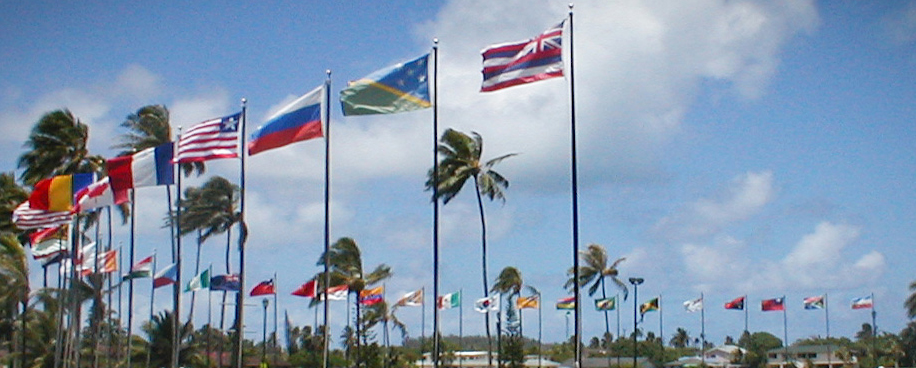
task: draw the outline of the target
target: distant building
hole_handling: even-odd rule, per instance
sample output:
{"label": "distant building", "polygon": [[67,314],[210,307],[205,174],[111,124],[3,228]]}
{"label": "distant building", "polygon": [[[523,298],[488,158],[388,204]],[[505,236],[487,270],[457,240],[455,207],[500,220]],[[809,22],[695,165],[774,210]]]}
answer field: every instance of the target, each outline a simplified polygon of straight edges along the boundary
{"label": "distant building", "polygon": [[[439,361],[441,367],[481,368],[489,366],[487,351],[459,351],[451,353],[456,359],[448,361]],[[560,363],[535,355],[527,355],[523,364],[527,368],[556,368],[560,367]],[[432,368],[433,364],[430,353],[424,353],[423,359],[415,362],[415,367],[420,368]],[[494,366],[497,364],[498,354],[493,352],[493,362]]]}
{"label": "distant building", "polygon": [[735,345],[722,345],[708,350],[704,352],[703,356],[686,356],[672,362],[667,363],[663,366],[667,368],[690,367],[698,367],[704,364],[707,366],[715,368],[740,368],[744,365],[732,362],[740,359],[747,351]]}
{"label": "distant building", "polygon": [[[608,368],[608,357],[589,357],[583,359],[581,362],[581,368]],[[636,361],[637,368],[657,368],[654,364],[645,357],[638,357]],[[633,357],[620,357],[621,367],[631,367],[633,363]],[[566,359],[560,366],[564,368],[575,368],[575,363],[573,359]],[[612,356],[611,361],[612,365],[616,365],[617,358]]]}
{"label": "distant building", "polygon": [[840,347],[833,345],[793,345],[786,348],[780,348],[772,349],[767,352],[767,368],[785,368],[789,364],[793,364],[798,368],[860,368],[856,357],[851,355],[848,362],[843,361],[838,354]]}

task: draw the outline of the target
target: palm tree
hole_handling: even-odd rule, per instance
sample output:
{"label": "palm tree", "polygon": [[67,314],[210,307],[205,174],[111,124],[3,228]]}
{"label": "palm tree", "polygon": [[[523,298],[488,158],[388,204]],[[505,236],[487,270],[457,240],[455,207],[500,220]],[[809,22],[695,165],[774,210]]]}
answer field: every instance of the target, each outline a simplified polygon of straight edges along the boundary
{"label": "palm tree", "polygon": [[905,307],[907,311],[907,314],[910,319],[916,318],[916,281],[913,281],[909,286],[910,291],[914,293],[909,295],[905,302]]}
{"label": "palm tree", "polygon": [[678,327],[675,334],[670,341],[671,345],[676,348],[685,348],[688,344],[690,340],[690,337],[688,333],[685,329]]}
{"label": "palm tree", "polygon": [[[502,295],[506,295],[507,304],[506,309],[510,311],[514,308],[514,301],[520,292],[523,285],[522,273],[515,267],[508,266],[502,269],[490,291],[498,293]],[[501,337],[502,333],[501,329],[497,330],[498,351],[502,352],[502,341]],[[501,353],[499,360],[503,361],[503,356]]]}
{"label": "palm tree", "polygon": [[[152,353],[151,356],[150,366],[157,367],[166,367],[171,366],[172,352],[172,342],[175,336],[173,329],[175,325],[173,319],[175,315],[166,311],[152,317],[152,320],[144,325],[143,329],[149,337],[148,348]],[[200,366],[203,360],[199,355],[194,344],[180,343],[187,341],[193,333],[193,327],[189,321],[181,325],[179,332],[179,357],[177,366]]]}
{"label": "palm tree", "polygon": [[389,322],[392,326],[390,328],[399,330],[403,341],[407,334],[406,325],[397,318],[395,313],[397,306],[389,308],[387,302],[383,301],[369,306],[363,316],[365,323],[365,329],[368,330],[381,322],[383,329],[383,342],[385,346],[385,368],[390,360],[390,350],[389,327]]}
{"label": "palm tree", "polygon": [[[567,273],[571,276],[567,281],[564,287],[568,289],[575,287],[582,288],[590,283],[592,284],[587,290],[589,296],[593,296],[600,286],[602,293],[602,298],[607,298],[605,283],[605,279],[608,278],[624,293],[624,300],[626,300],[628,293],[626,285],[618,278],[619,272],[617,268],[619,264],[623,262],[625,258],[618,259],[608,266],[608,256],[604,247],[597,244],[590,244],[585,251],[579,251],[584,265],[580,265],[578,274],[579,280],[574,279],[574,270],[570,269]],[[604,312],[606,331],[606,335],[610,333],[608,312],[606,309]],[[608,354],[608,365],[610,365],[610,354]],[[610,349],[610,344],[605,348]]]}
{"label": "palm tree", "polygon": [[[496,164],[517,154],[505,154],[485,162],[481,161],[483,146],[482,138],[477,132],[472,132],[470,136],[452,129],[448,129],[441,135],[438,153],[442,156],[438,166],[438,172],[429,171],[427,180],[425,184],[427,191],[437,187],[436,196],[433,201],[441,199],[445,205],[453,198],[458,195],[468,179],[473,179],[480,217],[481,231],[482,276],[484,297],[489,297],[489,291],[487,279],[487,248],[486,225],[483,203],[483,195],[492,200],[498,199],[504,202],[505,198],[503,190],[509,186],[509,181],[493,169]],[[486,331],[488,342],[488,364],[492,366],[492,340],[490,332],[489,313],[485,313],[485,320]]]}
{"label": "palm tree", "polygon": [[[200,187],[190,187],[185,189],[184,198],[179,200],[178,205],[181,210],[179,235],[184,235],[194,232],[198,233],[197,242],[197,264],[199,268],[199,259],[201,244],[212,236],[224,233],[226,234],[225,255],[225,269],[227,274],[231,273],[231,228],[241,220],[241,213],[238,208],[240,199],[240,188],[221,176],[214,176],[209,179]],[[225,313],[227,292],[223,290],[220,318],[220,331],[225,329]],[[190,312],[192,316],[194,304],[192,302]]]}
{"label": "palm tree", "polygon": [[[365,332],[361,332],[362,327],[360,321],[361,312],[358,294],[369,286],[373,286],[392,276],[390,267],[384,264],[380,264],[371,272],[365,274],[360,249],[354,239],[347,237],[343,237],[336,241],[330,248],[328,256],[329,263],[328,268],[331,286],[347,285],[349,293],[357,295],[354,301],[356,309],[356,341],[358,349],[361,339],[365,344],[366,340]],[[325,254],[322,254],[316,265],[325,266]],[[358,351],[357,366],[359,366],[361,359]]]}
{"label": "palm tree", "polygon": [[68,110],[56,110],[43,115],[33,128],[25,144],[28,151],[20,156],[18,160],[18,167],[24,169],[21,175],[22,181],[28,185],[33,185],[42,179],[58,175],[78,173],[100,172],[105,161],[103,157],[89,154],[88,146],[89,130],[88,126],[82,123]]}
{"label": "palm tree", "polygon": [[[128,115],[125,121],[119,125],[129,131],[121,136],[121,143],[112,147],[123,149],[117,156],[128,155],[172,141],[172,132],[170,124],[170,113],[164,105],[149,105],[139,108],[136,113]],[[181,163],[181,168],[186,177],[195,172],[199,176],[205,172],[205,162]]]}

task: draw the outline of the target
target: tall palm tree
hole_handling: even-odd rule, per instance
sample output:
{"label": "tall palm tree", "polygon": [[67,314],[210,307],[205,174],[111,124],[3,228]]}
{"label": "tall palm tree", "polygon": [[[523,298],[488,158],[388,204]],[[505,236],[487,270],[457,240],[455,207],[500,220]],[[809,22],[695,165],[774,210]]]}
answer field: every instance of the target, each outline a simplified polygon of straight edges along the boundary
{"label": "tall palm tree", "polygon": [[0,178],[0,301],[0,345],[13,339],[13,324],[16,319],[18,304],[22,305],[21,323],[25,325],[29,290],[28,275],[28,266],[25,253],[18,236],[24,234],[12,222],[12,212],[17,206],[28,198],[28,193],[16,183],[14,175],[10,173],[1,173]]}
{"label": "tall palm tree", "polygon": [[[429,171],[425,189],[430,190],[437,185],[436,197],[433,201],[441,199],[444,205],[458,195],[468,180],[473,179],[480,217],[481,231],[482,276],[484,297],[488,297],[489,293],[487,273],[487,248],[486,225],[483,203],[483,195],[492,200],[498,199],[504,202],[505,198],[503,190],[509,186],[508,180],[493,169],[500,162],[517,154],[505,154],[485,162],[482,161],[483,140],[481,136],[474,131],[470,135],[448,128],[442,135],[438,147],[438,152],[441,157],[438,167],[438,172]],[[488,364],[492,366],[492,341],[490,330],[489,313],[485,313],[485,322],[488,344]]]}
{"label": "tall palm tree", "polygon": [[[181,209],[180,226],[180,236],[195,232],[198,234],[197,241],[197,263],[199,267],[199,257],[201,245],[212,236],[225,233],[225,270],[227,274],[231,273],[231,228],[241,220],[241,213],[239,209],[240,193],[240,188],[223,177],[215,176],[209,179],[200,187],[190,187],[185,189],[184,198],[179,200],[178,205]],[[227,293],[225,290],[222,296],[220,319],[220,330],[224,330]],[[189,313],[193,314],[193,302]]]}
{"label": "tall palm tree", "polygon": [[[508,266],[502,269],[490,291],[505,295],[507,300],[506,309],[510,312],[514,307],[514,301],[519,294],[523,285],[522,273],[515,267]],[[498,351],[502,352],[502,332],[500,328],[497,331]],[[503,356],[501,353],[499,361],[503,361]]]}
{"label": "tall palm tree", "polygon": [[691,339],[687,331],[683,328],[678,327],[676,331],[675,335],[671,338],[670,343],[673,347],[678,348],[684,348],[690,343]]}
{"label": "tall palm tree", "polygon": [[104,162],[104,158],[96,155],[90,155],[88,147],[89,130],[88,126],[82,123],[68,110],[58,110],[47,113],[41,117],[31,131],[29,136],[24,146],[29,150],[18,158],[18,167],[24,169],[21,175],[22,181],[28,185],[33,185],[42,179],[58,175],[78,173],[100,172]]}
{"label": "tall palm tree", "polygon": [[[574,287],[583,288],[591,283],[587,291],[589,296],[593,296],[600,286],[602,293],[602,298],[607,298],[605,284],[605,280],[609,278],[624,294],[624,301],[627,297],[628,291],[625,283],[618,278],[619,272],[616,267],[626,259],[621,257],[608,266],[608,256],[604,247],[597,244],[590,244],[585,251],[580,251],[580,256],[583,261],[579,268],[579,280],[574,279],[574,270],[570,269],[568,273],[570,277],[565,284],[565,288],[569,289]],[[608,312],[606,309],[604,312],[606,331],[606,335],[610,333]],[[610,365],[610,354],[608,354],[608,365]],[[610,345],[606,346],[609,350]]]}
{"label": "tall palm tree", "polygon": [[397,318],[395,313],[397,306],[390,308],[387,302],[383,301],[369,306],[363,316],[365,323],[365,327],[367,330],[381,323],[383,328],[383,341],[385,348],[385,362],[384,366],[387,367],[391,357],[390,353],[389,322],[391,328],[399,330],[403,341],[407,334],[406,325]]}
{"label": "tall palm tree", "polygon": [[[343,237],[336,241],[330,248],[328,256],[329,263],[328,268],[331,286],[347,285],[350,294],[355,294],[354,302],[356,309],[356,340],[358,349],[361,340],[365,343],[365,334],[360,330],[364,330],[361,325],[361,312],[358,294],[369,286],[374,286],[392,276],[390,267],[384,264],[380,264],[372,271],[368,273],[363,272],[364,268],[360,249],[355,240],[348,237]],[[325,254],[322,254],[316,265],[325,266]],[[357,367],[361,362],[360,353],[357,351]]]}
{"label": "tall palm tree", "polygon": [[907,314],[910,319],[916,318],[916,281],[913,281],[909,286],[909,288],[912,293],[908,297],[905,302],[905,307],[907,311]]}
{"label": "tall palm tree", "polygon": [[[128,155],[172,141],[173,137],[170,122],[170,112],[164,105],[148,105],[138,109],[136,113],[131,114],[119,125],[129,131],[121,136],[121,142],[113,147],[122,149],[118,156]],[[195,172],[199,176],[205,172],[205,162],[181,163],[181,168],[186,177]]]}
{"label": "tall palm tree", "polygon": [[[148,348],[152,353],[151,356],[150,366],[157,367],[166,367],[171,366],[172,352],[172,341],[175,335],[173,332],[174,324],[173,318],[175,318],[174,314],[166,311],[154,316],[143,328],[149,337]],[[180,343],[178,362],[177,366],[201,366],[203,359],[199,355],[196,346],[187,343]],[[180,342],[187,342],[193,333],[193,327],[189,321],[181,325],[178,335]]]}

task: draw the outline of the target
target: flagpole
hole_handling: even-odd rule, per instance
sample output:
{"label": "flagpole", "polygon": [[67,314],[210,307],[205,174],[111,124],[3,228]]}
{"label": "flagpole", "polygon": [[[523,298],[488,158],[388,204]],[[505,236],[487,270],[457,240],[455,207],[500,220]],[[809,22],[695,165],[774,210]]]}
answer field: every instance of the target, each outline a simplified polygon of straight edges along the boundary
{"label": "flagpole", "polygon": [[[701,303],[701,350],[700,348],[702,366],[706,366],[705,359],[705,341],[706,343],[705,336],[705,308]],[[701,297],[700,300],[702,304],[704,300],[704,295],[705,294],[701,293]]]}
{"label": "flagpole", "polygon": [[539,328],[538,333],[538,367],[540,368],[542,363],[542,304],[542,300],[541,293],[538,291],[537,295],[538,299],[538,324]]}
{"label": "flagpole", "polygon": [[[130,207],[129,242],[129,264],[132,269],[135,260],[135,234],[136,228],[135,224],[136,212],[135,189],[130,189],[130,199],[131,203]],[[133,277],[128,279],[128,315],[127,338],[127,367],[131,367],[132,330],[133,318]]]}
{"label": "flagpole", "polygon": [[277,273],[275,271],[274,276],[274,285],[275,289],[274,298],[274,328],[272,340],[273,354],[274,359],[271,365],[276,364],[277,360],[277,352],[278,330],[278,294],[275,290],[279,290],[279,285]]}
{"label": "flagpole", "polygon": [[748,309],[746,303],[747,305],[747,295],[745,295],[742,305],[742,306],[744,310],[745,317],[744,332],[748,332],[749,334],[748,323]]}
{"label": "flagpole", "polygon": [[827,294],[825,293],[823,298],[825,313],[825,324],[827,341],[828,359],[828,368],[832,368],[832,352],[830,340],[829,317],[829,306]]}
{"label": "flagpole", "polygon": [[235,368],[243,368],[244,303],[245,277],[245,244],[247,237],[247,226],[245,222],[245,209],[246,187],[245,165],[247,153],[246,144],[246,136],[245,132],[247,123],[247,98],[241,98],[241,115],[239,127],[239,134],[241,143],[240,162],[240,180],[239,231],[238,239],[239,245],[239,289],[236,293],[236,306],[235,310],[236,314],[235,321],[233,328],[235,333],[234,350],[235,359],[234,364]]}
{"label": "flagpole", "polygon": [[[432,106],[433,110],[432,147],[433,173],[432,177],[433,183],[432,187],[433,209],[433,300],[438,301],[439,295],[439,223],[438,172],[437,145],[438,132],[438,39],[433,39],[433,53],[434,57],[433,68],[433,102]],[[439,368],[439,309],[437,304],[433,309],[433,350],[431,354],[433,364],[433,368]],[[459,317],[459,330],[461,330],[461,317]],[[459,349],[461,338],[459,333]],[[458,315],[462,316],[460,310]],[[459,357],[459,366],[461,361]]]}
{"label": "flagpole", "polygon": [[877,334],[876,317],[876,313],[874,305],[875,304],[874,297],[874,293],[871,293],[870,297],[871,299],[871,306],[872,328],[872,339],[873,355],[877,361],[877,353],[876,346]]}
{"label": "flagpole", "polygon": [[[176,279],[173,288],[173,337],[171,349],[171,357],[170,368],[178,368],[180,337],[180,298],[181,276],[181,227],[180,223],[181,209],[178,204],[175,209],[174,227],[176,228],[175,232],[173,260],[176,270]],[[182,175],[180,173],[176,179],[176,190],[179,204],[181,199],[181,182]],[[179,126],[179,141],[181,135]]]}
{"label": "flagpole", "polygon": [[[155,276],[157,272],[157,268],[158,258],[156,253],[156,249],[154,249],[153,258],[153,264],[152,273],[150,281],[151,290],[150,297],[150,307],[149,320],[151,321],[154,315],[155,286],[154,284]],[[147,349],[146,360],[146,368],[150,368],[151,354],[151,349]]]}
{"label": "flagpole", "polygon": [[324,293],[325,298],[323,314],[324,324],[323,357],[323,368],[329,368],[329,299],[328,290],[330,287],[330,195],[330,139],[331,135],[330,122],[330,97],[331,71],[329,68],[326,72],[326,79],[324,87],[324,106],[322,107],[325,120],[325,168],[324,213],[324,270],[325,284]]}
{"label": "flagpole", "polygon": [[789,342],[788,344],[787,329],[787,312],[785,306],[786,302],[785,295],[782,298],[783,305],[784,319],[784,349],[785,367],[788,368],[788,348]]}
{"label": "flagpole", "polygon": [[[570,120],[571,158],[572,212],[573,234],[572,243],[573,271],[574,280],[579,280],[579,235],[578,212],[578,183],[576,141],[576,123],[574,63],[573,20],[573,5],[569,3],[569,41],[570,45],[569,60]],[[574,311],[574,330],[575,340],[574,355],[575,368],[581,367],[582,353],[580,348],[581,336],[581,318],[580,313],[581,307],[579,286],[574,287],[574,298],[575,302]]]}
{"label": "flagpole", "polygon": [[[618,292],[615,296],[614,305],[615,305],[617,322],[616,325],[616,339],[620,339],[620,308],[618,304],[620,300]],[[621,364],[619,350],[616,354],[617,361],[617,365],[619,368]]]}
{"label": "flagpole", "polygon": [[425,340],[425,294],[426,296],[425,290],[425,286],[421,288],[421,296],[422,294],[421,303],[421,345],[420,343],[421,349],[421,357],[422,355],[422,345]]}
{"label": "flagpole", "polygon": [[[464,301],[463,293],[463,289],[459,289],[459,330],[459,351],[463,350],[463,299]],[[463,366],[463,360],[458,356],[459,363],[459,367]]]}
{"label": "flagpole", "polygon": [[662,348],[664,347],[664,343],[663,324],[663,316],[664,310],[661,306],[662,300],[662,296],[663,295],[659,294],[659,336],[661,339],[661,344]]}
{"label": "flagpole", "polygon": [[[206,344],[207,366],[209,367],[211,364],[211,355],[212,351],[211,340],[213,330],[212,321],[212,291],[210,288],[210,280],[206,280],[208,281],[208,286],[207,291],[208,295],[207,310],[208,311],[207,316],[207,340]],[[212,278],[212,262],[208,267],[208,277]]]}

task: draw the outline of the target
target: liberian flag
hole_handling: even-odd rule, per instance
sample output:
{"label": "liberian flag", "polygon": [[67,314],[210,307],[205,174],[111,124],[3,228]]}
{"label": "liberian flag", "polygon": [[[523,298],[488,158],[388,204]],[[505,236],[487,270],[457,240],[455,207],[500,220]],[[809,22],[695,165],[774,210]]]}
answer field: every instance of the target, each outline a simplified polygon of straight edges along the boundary
{"label": "liberian flag", "polygon": [[383,301],[384,286],[380,286],[375,288],[363,290],[359,292],[359,303],[363,305],[373,305],[379,303]]}
{"label": "liberian flag", "polygon": [[564,21],[547,30],[535,38],[524,41],[494,45],[482,50],[483,62],[483,80],[480,92],[487,92],[522,84],[563,76],[562,43],[562,37]]}
{"label": "liberian flag", "polygon": [[54,212],[71,211],[74,203],[74,195],[82,189],[95,182],[95,174],[91,173],[81,173],[83,174],[61,175],[39,181],[34,187],[29,199],[29,208]]}
{"label": "liberian flag", "polygon": [[124,190],[138,187],[174,184],[174,176],[172,160],[174,149],[174,142],[169,142],[158,146],[148,148],[132,155],[113,158],[108,160],[107,164],[112,187],[116,190]]}
{"label": "liberian flag", "polygon": [[111,184],[108,176],[96,182],[91,184],[87,187],[82,189],[75,194],[76,205],[73,209],[74,212],[82,212],[97,208],[119,204],[127,202],[128,198],[126,190],[113,191]]}
{"label": "liberian flag", "polygon": [[867,296],[863,297],[856,298],[852,300],[852,306],[851,304],[852,309],[860,309],[873,308],[873,296]]}
{"label": "liberian flag", "polygon": [[280,110],[272,116],[252,134],[251,138],[247,145],[249,156],[268,150],[281,147],[296,142],[322,137],[322,106],[326,94],[324,84],[300,97]]}
{"label": "liberian flag", "polygon": [[194,126],[182,134],[177,144],[177,151],[172,163],[200,162],[213,159],[238,157],[238,137],[241,112],[230,116],[208,120]]}

